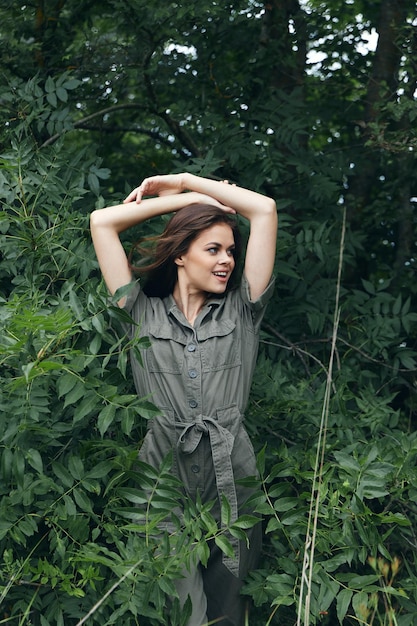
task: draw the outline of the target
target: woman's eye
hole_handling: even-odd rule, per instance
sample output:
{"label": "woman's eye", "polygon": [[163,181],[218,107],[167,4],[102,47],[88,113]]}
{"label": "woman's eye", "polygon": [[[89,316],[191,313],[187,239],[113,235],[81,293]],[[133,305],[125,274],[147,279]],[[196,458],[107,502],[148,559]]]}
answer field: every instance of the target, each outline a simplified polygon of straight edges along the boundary
{"label": "woman's eye", "polygon": [[217,252],[217,248],[216,247],[212,247],[207,250],[212,254],[215,254]]}

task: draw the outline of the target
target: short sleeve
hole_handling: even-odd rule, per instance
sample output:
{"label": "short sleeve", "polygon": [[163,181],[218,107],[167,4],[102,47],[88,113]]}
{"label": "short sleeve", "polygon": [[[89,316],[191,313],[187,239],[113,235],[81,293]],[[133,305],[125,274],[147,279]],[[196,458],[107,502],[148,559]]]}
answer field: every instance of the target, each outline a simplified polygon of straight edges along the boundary
{"label": "short sleeve", "polygon": [[267,305],[274,292],[275,282],[275,277],[272,276],[264,292],[255,300],[251,300],[249,284],[245,275],[243,273],[240,286],[240,297],[252,311],[253,323],[256,329],[259,329],[260,324],[264,315]]}
{"label": "short sleeve", "polygon": [[258,310],[264,308],[267,304],[271,298],[274,291],[275,282],[275,278],[276,277],[272,276],[266,288],[262,294],[255,300],[251,300],[250,293],[250,289],[249,284],[245,275],[243,274],[240,287],[241,296],[254,310]]}
{"label": "short sleeve", "polygon": [[133,309],[135,303],[141,290],[139,281],[133,281],[128,285],[125,286],[130,288],[125,296],[126,300],[122,308],[127,312],[131,313]]}

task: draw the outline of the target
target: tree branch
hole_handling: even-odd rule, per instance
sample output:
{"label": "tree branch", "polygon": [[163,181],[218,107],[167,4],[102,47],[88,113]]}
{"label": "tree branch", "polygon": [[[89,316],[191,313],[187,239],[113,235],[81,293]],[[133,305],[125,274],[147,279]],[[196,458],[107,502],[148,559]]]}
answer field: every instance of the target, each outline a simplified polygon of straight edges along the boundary
{"label": "tree branch", "polygon": [[189,151],[192,156],[197,157],[201,156],[201,152],[198,147],[189,134],[177,121],[168,114],[165,110],[161,111],[154,89],[147,70],[149,65],[152,55],[150,52],[144,64],[143,79],[147,90],[148,96],[153,105],[154,113],[163,119],[172,132],[182,144],[185,149]]}
{"label": "tree branch", "polygon": [[[87,122],[97,117],[101,117],[109,113],[120,110],[125,109],[141,109],[146,110],[146,108],[142,105],[131,103],[127,103],[125,104],[113,105],[100,110],[93,113],[81,119],[74,122],[72,131],[81,127]],[[64,129],[63,131],[52,136],[47,139],[41,146],[41,149],[55,142],[60,136],[69,131]]]}
{"label": "tree branch", "polygon": [[107,126],[84,124],[78,124],[78,129],[106,133],[134,133],[147,136],[160,143],[165,145],[171,149],[176,149],[183,159],[189,159],[189,154],[185,152],[180,148],[178,147],[166,137],[156,131],[136,126],[113,126],[111,127]]}

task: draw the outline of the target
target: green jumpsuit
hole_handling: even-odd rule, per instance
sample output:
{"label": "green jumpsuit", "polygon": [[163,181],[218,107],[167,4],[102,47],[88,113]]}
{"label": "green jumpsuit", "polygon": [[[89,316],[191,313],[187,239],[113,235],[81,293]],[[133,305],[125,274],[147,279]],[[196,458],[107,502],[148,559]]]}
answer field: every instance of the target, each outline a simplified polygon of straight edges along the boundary
{"label": "green jumpsuit", "polygon": [[[147,297],[136,282],[127,298],[125,308],[140,327],[140,335],[149,337],[151,345],[143,354],[143,367],[138,363],[132,352],[132,367],[136,391],[140,397],[149,396],[162,413],[151,421],[139,455],[139,459],[157,468],[169,451],[173,451],[173,471],[182,481],[189,497],[195,499],[198,491],[202,501],[216,500],[217,504],[211,512],[220,520],[219,495],[224,494],[230,503],[233,521],[242,512],[239,508],[247,497],[247,490],[234,484],[236,479],[257,474],[254,451],[243,424],[243,418],[247,403],[258,350],[260,324],[273,290],[273,278],[263,294],[255,301],[251,302],[247,280],[243,275],[240,286],[220,297],[210,296],[192,326],[176,305],[172,295],[165,298]],[[193,606],[193,613],[188,626],[201,626],[211,620],[224,616],[219,624],[241,626],[244,622],[244,604],[239,592],[243,580],[250,568],[255,567],[261,544],[260,529],[258,524],[249,534],[250,546],[249,551],[244,542],[234,541],[235,558],[226,557],[214,546],[206,568],[199,568],[177,583],[177,589],[183,601],[190,595]]]}

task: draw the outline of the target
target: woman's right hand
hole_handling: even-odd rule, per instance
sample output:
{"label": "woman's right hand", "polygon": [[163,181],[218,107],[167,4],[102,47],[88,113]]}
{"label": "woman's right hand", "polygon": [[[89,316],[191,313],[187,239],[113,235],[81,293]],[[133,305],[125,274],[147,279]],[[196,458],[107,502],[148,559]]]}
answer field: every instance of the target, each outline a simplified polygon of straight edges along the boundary
{"label": "woman's right hand", "polygon": [[171,175],[159,175],[146,178],[142,181],[142,183],[131,192],[124,201],[124,203],[135,202],[139,204],[144,196],[161,196],[182,193],[185,189],[184,176],[181,174],[175,174]]}

